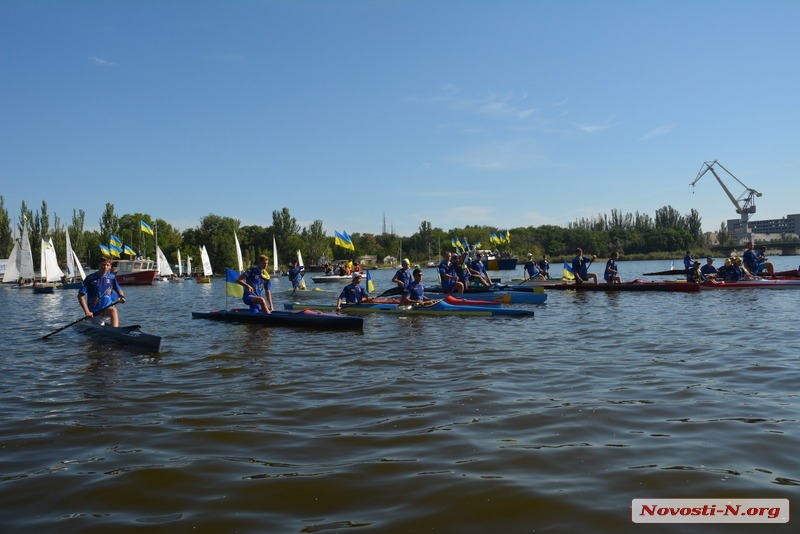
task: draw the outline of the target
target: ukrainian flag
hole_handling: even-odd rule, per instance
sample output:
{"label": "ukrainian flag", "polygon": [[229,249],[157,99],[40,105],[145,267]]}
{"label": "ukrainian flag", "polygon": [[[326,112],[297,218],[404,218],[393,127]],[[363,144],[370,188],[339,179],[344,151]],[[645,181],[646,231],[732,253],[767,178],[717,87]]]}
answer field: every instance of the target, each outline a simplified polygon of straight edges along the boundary
{"label": "ukrainian flag", "polygon": [[572,280],[575,278],[574,271],[571,265],[565,260],[564,262],[563,269],[563,273],[562,275],[564,279]]}
{"label": "ukrainian flag", "polygon": [[109,257],[111,256],[111,252],[108,246],[101,244],[99,246],[101,251],[104,256]]}
{"label": "ukrainian flag", "polygon": [[119,248],[123,248],[123,244],[121,240],[116,236],[112,234],[110,237],[110,244]]}
{"label": "ukrainian flag", "polygon": [[228,268],[226,268],[226,294],[235,297],[242,298],[244,293],[244,287],[238,283],[238,279],[240,275],[238,272]]}
{"label": "ukrainian flag", "polygon": [[128,246],[126,244],[123,249],[123,253],[127,255],[136,256],[136,252]]}
{"label": "ukrainian flag", "polygon": [[145,221],[141,220],[140,221],[140,230],[150,235],[154,235],[154,233],[152,229]]}
{"label": "ukrainian flag", "polygon": [[120,256],[123,251],[123,249],[113,244],[112,243],[109,247],[110,254],[114,257],[119,258]]}
{"label": "ukrainian flag", "polygon": [[370,293],[375,291],[375,286],[373,281],[371,277],[370,270],[366,270],[366,285],[367,293]]}

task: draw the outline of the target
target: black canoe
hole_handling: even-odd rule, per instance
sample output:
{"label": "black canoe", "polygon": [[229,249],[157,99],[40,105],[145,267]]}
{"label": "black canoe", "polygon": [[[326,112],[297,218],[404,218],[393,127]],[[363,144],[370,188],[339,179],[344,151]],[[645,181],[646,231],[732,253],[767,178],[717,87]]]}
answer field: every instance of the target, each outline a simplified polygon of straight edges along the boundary
{"label": "black canoe", "polygon": [[209,312],[192,312],[192,317],[206,319],[231,322],[239,322],[254,323],[269,327],[280,327],[284,326],[321,329],[333,329],[338,330],[363,329],[363,318],[345,315],[340,315],[304,309],[296,311],[274,310],[269,314],[254,312],[241,308],[235,308],[227,310],[213,310]]}

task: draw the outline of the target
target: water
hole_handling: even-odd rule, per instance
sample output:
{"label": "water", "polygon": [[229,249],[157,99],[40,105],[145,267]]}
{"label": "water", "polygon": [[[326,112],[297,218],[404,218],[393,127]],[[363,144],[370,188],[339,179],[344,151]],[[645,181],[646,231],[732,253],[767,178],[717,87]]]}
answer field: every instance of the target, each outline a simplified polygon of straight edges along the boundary
{"label": "water", "polygon": [[[3,414],[0,420],[0,524],[5,532],[483,532],[756,532],[746,525],[634,525],[630,519],[632,498],[787,498],[796,505],[800,491],[798,401],[800,338],[796,327],[798,291],[705,291],[698,294],[549,292],[548,304],[535,306],[536,318],[489,318],[366,316],[363,332],[314,332],[192,320],[190,312],[225,307],[224,284],[217,278],[209,286],[192,282],[126,288],[127,304],[120,306],[121,324],[141,324],[145,331],[164,336],[164,352],[155,356],[88,340],[72,327],[43,342],[39,337],[82,316],[73,291],[35,296],[24,290],[0,288]],[[664,262],[620,262],[623,280],[665,268]],[[387,289],[394,271],[372,271],[378,290]],[[776,269],[795,268],[800,259],[777,258]],[[789,531],[791,523],[768,529]]]}

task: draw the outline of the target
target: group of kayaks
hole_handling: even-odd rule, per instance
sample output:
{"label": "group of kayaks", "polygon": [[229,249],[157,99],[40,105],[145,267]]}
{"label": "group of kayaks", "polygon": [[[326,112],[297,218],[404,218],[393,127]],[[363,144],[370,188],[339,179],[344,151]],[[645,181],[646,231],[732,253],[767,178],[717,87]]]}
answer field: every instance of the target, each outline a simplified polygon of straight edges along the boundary
{"label": "group of kayaks", "polygon": [[[269,327],[293,327],[329,330],[359,330],[363,328],[363,315],[378,313],[389,314],[482,317],[504,316],[529,317],[534,315],[534,310],[502,306],[506,304],[541,304],[547,301],[547,290],[600,291],[611,292],[634,291],[681,292],[696,292],[708,290],[756,288],[777,289],[800,289],[800,278],[795,270],[794,275],[782,273],[776,277],[732,282],[704,282],[700,284],[683,281],[644,281],[640,279],[618,284],[584,282],[580,284],[567,280],[523,281],[511,284],[469,288],[462,294],[456,296],[447,294],[438,286],[426,288],[426,294],[435,300],[414,304],[403,303],[397,294],[401,291],[394,288],[368,301],[355,304],[343,304],[338,312],[334,304],[300,304],[296,302],[286,303],[283,310],[275,310],[269,314],[252,312],[248,309],[236,308],[192,313],[192,318],[229,322],[256,324]],[[76,321],[82,331],[95,338],[112,341],[151,352],[161,352],[163,338],[143,332],[138,325],[115,328],[90,321]],[[307,296],[324,297],[331,291],[292,290],[290,300]]]}

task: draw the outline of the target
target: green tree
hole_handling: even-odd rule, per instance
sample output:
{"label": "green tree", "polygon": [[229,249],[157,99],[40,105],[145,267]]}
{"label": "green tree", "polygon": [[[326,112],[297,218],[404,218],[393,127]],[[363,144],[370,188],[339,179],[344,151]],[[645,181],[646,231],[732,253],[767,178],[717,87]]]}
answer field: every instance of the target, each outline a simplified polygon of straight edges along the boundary
{"label": "green tree", "polygon": [[0,255],[4,258],[8,257],[13,247],[13,239],[11,231],[11,222],[6,208],[4,204],[4,197],[0,194]]}
{"label": "green tree", "polygon": [[310,265],[319,265],[327,259],[331,259],[332,252],[329,240],[325,234],[322,220],[317,219],[313,221],[307,229],[303,229],[301,235],[303,243],[301,250],[304,256],[304,262]]}
{"label": "green tree", "polygon": [[290,215],[289,209],[284,207],[281,211],[276,210],[272,212],[273,223],[272,228],[278,251],[279,258],[288,258],[292,253],[290,242],[290,238],[301,234],[301,228],[297,223],[295,218]]}
{"label": "green tree", "polygon": [[120,235],[120,222],[118,217],[115,212],[114,205],[111,203],[106,203],[104,211],[99,221],[100,234],[105,239],[107,244],[109,238],[112,234],[116,235],[122,239]]}

